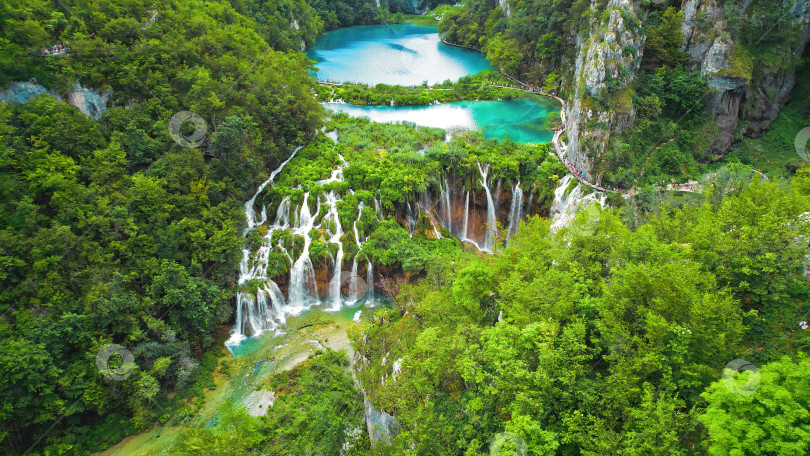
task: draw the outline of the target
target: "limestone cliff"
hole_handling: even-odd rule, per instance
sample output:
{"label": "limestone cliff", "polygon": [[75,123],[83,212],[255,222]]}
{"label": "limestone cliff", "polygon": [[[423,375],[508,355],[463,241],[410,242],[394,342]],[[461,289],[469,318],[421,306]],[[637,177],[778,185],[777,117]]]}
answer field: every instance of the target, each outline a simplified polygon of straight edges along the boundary
{"label": "limestone cliff", "polygon": [[644,37],[635,6],[628,0],[610,0],[605,8],[609,18],[606,24],[592,19],[587,36],[580,35],[577,39],[578,51],[574,73],[575,88],[566,112],[567,144],[566,152],[568,160],[584,172],[587,179],[600,181],[600,176],[591,176],[593,157],[603,154],[611,135],[620,134],[633,125],[635,112],[627,90],[640,64],[644,42]]}
{"label": "limestone cliff", "polygon": [[[803,54],[810,38],[810,3],[800,0],[779,0],[784,11],[775,25],[766,29],[760,41],[767,40],[769,35],[775,36],[775,28],[798,29],[791,55],[774,56],[754,55],[732,37],[728,19],[729,14],[737,14],[744,18],[752,7],[752,0],[744,0],[730,10],[715,0],[684,0],[682,9],[684,16],[682,30],[686,38],[683,48],[689,55],[692,67],[699,70],[707,78],[710,88],[714,90],[708,105],[719,129],[709,152],[712,158],[718,158],[725,154],[731,146],[740,121],[746,121],[746,125],[739,134],[755,137],[765,132],[776,118],[780,109],[787,101],[796,84],[796,76],[794,64]],[[754,59],[774,58],[779,64],[764,64]]]}
{"label": "limestone cliff", "polygon": [[111,94],[109,91],[99,91],[87,88],[77,83],[71,90],[63,94],[59,94],[54,89],[48,90],[34,80],[24,82],[15,82],[7,89],[0,92],[0,102],[11,102],[24,103],[36,96],[44,93],[54,97],[61,102],[65,102],[76,108],[81,112],[96,119],[100,117],[107,109],[107,103]]}
{"label": "limestone cliff", "polygon": [[[722,157],[742,135],[755,137],[764,133],[777,117],[780,109],[788,100],[796,84],[796,65],[804,53],[810,40],[810,3],[805,0],[745,0],[733,2],[718,0],[683,0],[681,6],[683,16],[682,31],[685,38],[681,49],[688,54],[690,69],[699,71],[707,80],[711,91],[704,101],[717,126],[716,133],[703,159],[712,160]],[[594,175],[594,158],[604,154],[612,138],[627,132],[635,123],[631,84],[640,64],[646,37],[638,19],[645,16],[644,2],[633,0],[609,0],[603,10],[598,2],[591,2],[591,19],[588,29],[577,36],[577,54],[567,112],[567,157],[591,180],[599,182],[602,176]],[[739,34],[751,32],[751,23],[761,25],[760,38],[750,39],[746,46]],[[771,24],[760,19],[770,15]]]}

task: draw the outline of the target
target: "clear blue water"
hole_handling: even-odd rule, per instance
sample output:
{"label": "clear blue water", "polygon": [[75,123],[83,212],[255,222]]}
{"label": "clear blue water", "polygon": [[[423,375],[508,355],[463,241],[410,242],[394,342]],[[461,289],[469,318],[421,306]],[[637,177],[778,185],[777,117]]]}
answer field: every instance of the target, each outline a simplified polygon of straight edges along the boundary
{"label": "clear blue water", "polygon": [[552,141],[553,131],[540,128],[550,113],[559,111],[559,106],[552,101],[544,102],[526,99],[496,101],[466,101],[424,106],[355,106],[344,103],[323,103],[328,110],[343,112],[353,117],[366,117],[375,122],[389,123],[396,122],[410,122],[420,125],[445,129],[450,131],[461,130],[482,130],[486,138],[493,139],[511,138],[514,142],[529,143],[539,143]]}
{"label": "clear blue water", "polygon": [[308,57],[316,62],[318,79],[339,82],[352,82],[376,85],[380,83],[408,86],[419,85],[426,81],[431,84],[442,82],[446,80],[456,81],[462,77],[492,68],[482,53],[452,46],[441,43],[436,27],[405,24],[357,26],[334,30],[326,33],[317,40],[307,53]]}

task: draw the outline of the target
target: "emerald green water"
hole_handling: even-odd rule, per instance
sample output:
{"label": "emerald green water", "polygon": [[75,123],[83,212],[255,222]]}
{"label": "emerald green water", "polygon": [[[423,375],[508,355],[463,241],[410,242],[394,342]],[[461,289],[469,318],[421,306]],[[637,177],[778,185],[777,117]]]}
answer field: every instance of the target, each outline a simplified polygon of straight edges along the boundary
{"label": "emerald green water", "polygon": [[445,129],[450,131],[467,130],[481,130],[487,139],[502,139],[507,137],[516,142],[529,143],[539,143],[552,141],[553,133],[546,124],[547,117],[559,111],[558,105],[552,101],[545,102],[527,99],[518,100],[486,101],[466,101],[424,106],[356,106],[344,103],[323,103],[327,109],[345,113],[353,117],[368,117],[371,121],[384,123],[409,122],[419,125]]}

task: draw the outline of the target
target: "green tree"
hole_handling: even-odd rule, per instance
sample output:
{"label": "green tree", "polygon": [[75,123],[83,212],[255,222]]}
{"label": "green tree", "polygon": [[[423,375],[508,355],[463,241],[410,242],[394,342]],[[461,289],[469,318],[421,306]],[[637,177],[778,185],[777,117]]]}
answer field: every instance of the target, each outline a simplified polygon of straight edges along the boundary
{"label": "green tree", "polygon": [[[810,385],[807,381],[810,370],[810,359],[800,354],[794,361],[786,356],[765,365],[755,374],[747,370],[735,375],[734,382],[742,384],[753,381],[752,375],[759,375],[758,388],[750,395],[735,394],[723,381],[714,382],[702,396],[708,403],[706,410],[699,418],[709,432],[708,452],[712,455],[758,455],[781,456],[810,454]],[[730,370],[726,375],[734,374]]]}

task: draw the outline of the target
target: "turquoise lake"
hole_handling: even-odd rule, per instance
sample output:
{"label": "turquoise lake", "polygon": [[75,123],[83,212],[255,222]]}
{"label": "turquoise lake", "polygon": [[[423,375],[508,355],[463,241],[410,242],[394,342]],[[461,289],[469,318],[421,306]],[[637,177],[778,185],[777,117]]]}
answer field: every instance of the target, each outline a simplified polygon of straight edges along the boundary
{"label": "turquoise lake", "polygon": [[[482,53],[447,45],[441,42],[436,27],[405,24],[391,25],[357,26],[331,31],[318,38],[306,55],[317,63],[317,79],[338,82],[352,82],[368,84],[421,85],[424,81],[433,84],[447,80],[456,81],[462,77],[492,68]],[[344,112],[355,117],[367,117],[374,122],[407,122],[454,131],[463,130],[482,130],[488,139],[510,137],[513,141],[529,143],[546,142],[552,140],[553,132],[542,128],[549,114],[560,110],[559,106],[551,100],[547,102],[525,99],[495,101],[467,101],[425,106],[354,106],[343,103],[323,103],[328,110]]]}
{"label": "turquoise lake", "polygon": [[431,84],[442,82],[446,80],[456,81],[462,77],[492,68],[482,53],[442,44],[436,27],[405,24],[357,26],[330,31],[321,36],[307,52],[307,56],[316,62],[318,79],[339,82],[351,82],[377,85],[381,83],[408,86],[419,85],[426,81]]}
{"label": "turquoise lake", "polygon": [[465,101],[425,106],[357,106],[344,103],[323,103],[324,107],[332,111],[343,112],[353,117],[366,117],[375,122],[387,123],[402,122],[411,122],[418,125],[445,129],[449,131],[468,130],[482,130],[487,139],[501,139],[507,136],[516,142],[531,143],[550,142],[554,132],[540,128],[549,114],[560,110],[554,101],[542,102],[526,99],[496,101]]}

